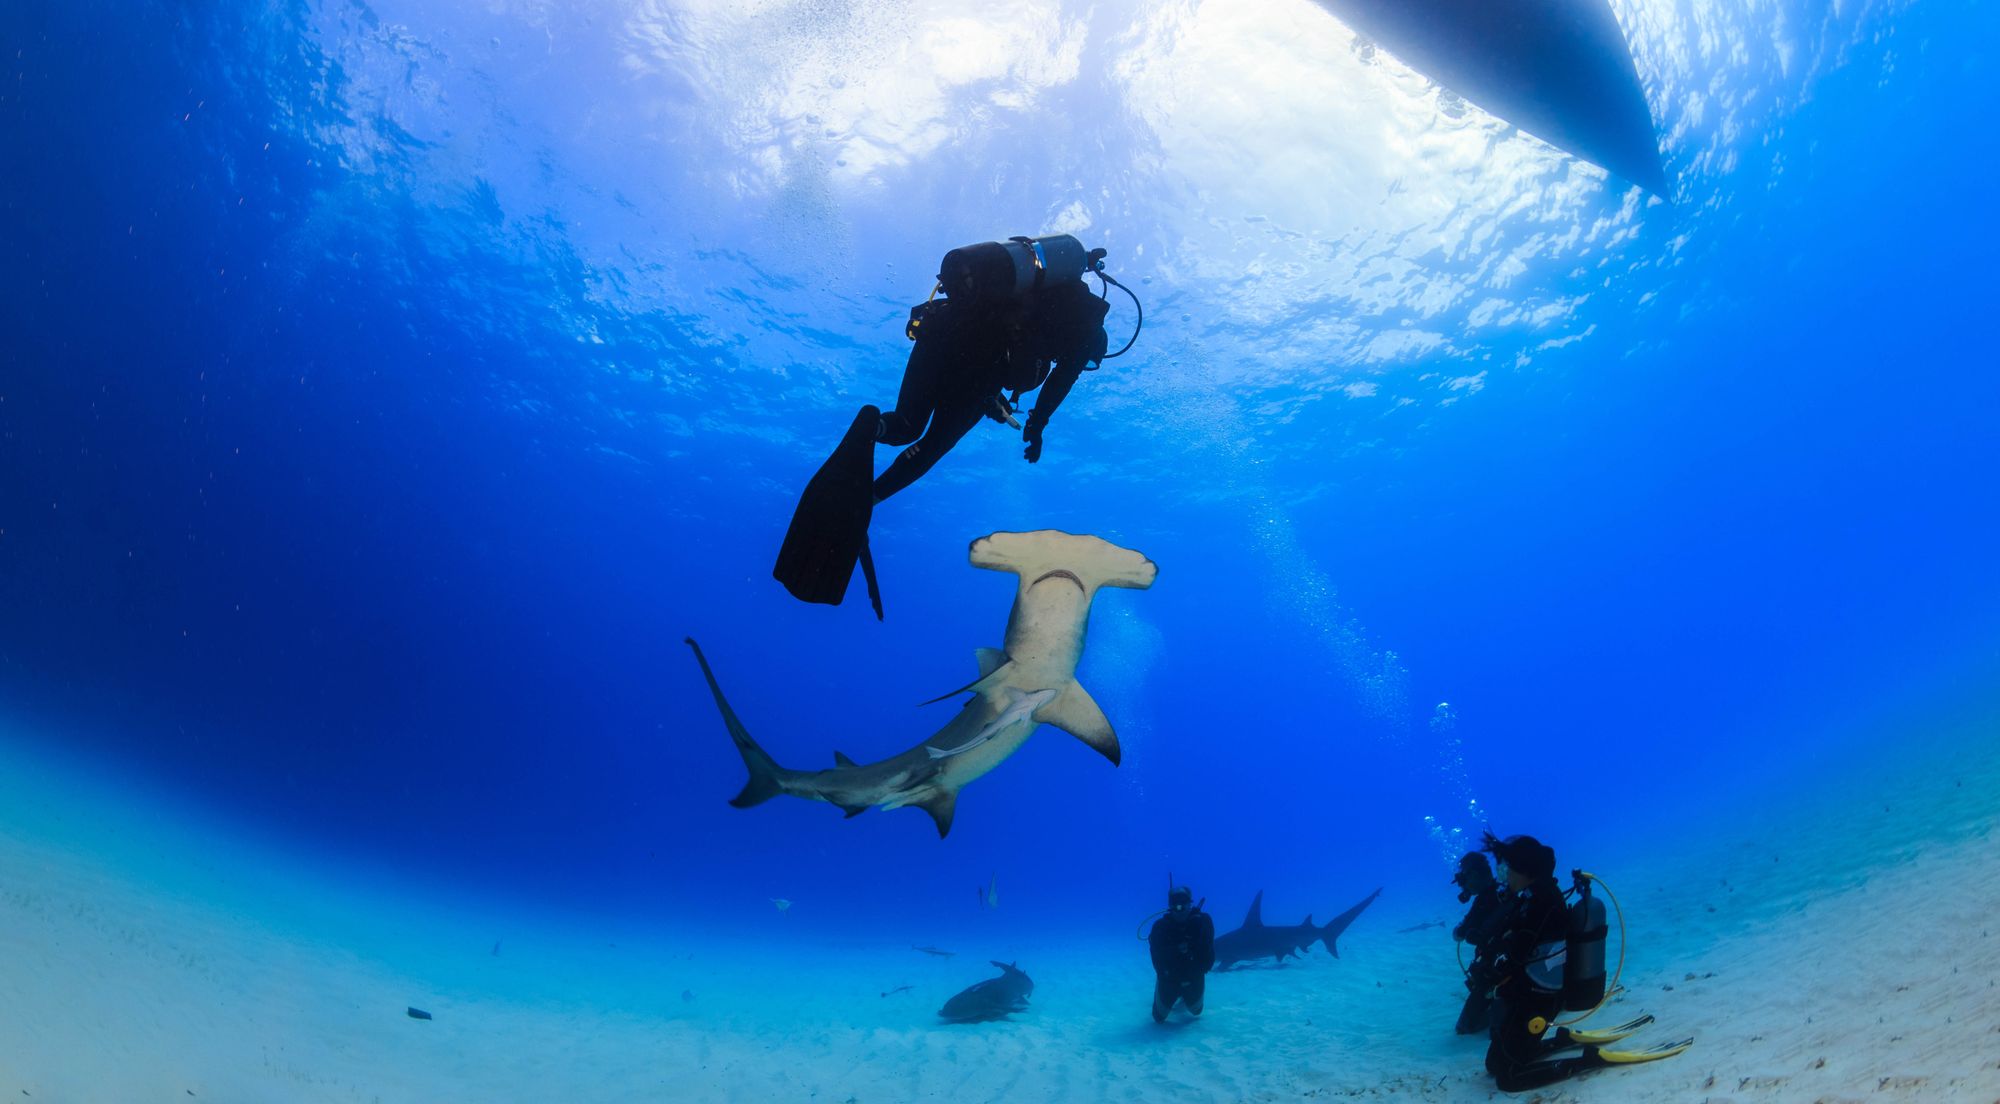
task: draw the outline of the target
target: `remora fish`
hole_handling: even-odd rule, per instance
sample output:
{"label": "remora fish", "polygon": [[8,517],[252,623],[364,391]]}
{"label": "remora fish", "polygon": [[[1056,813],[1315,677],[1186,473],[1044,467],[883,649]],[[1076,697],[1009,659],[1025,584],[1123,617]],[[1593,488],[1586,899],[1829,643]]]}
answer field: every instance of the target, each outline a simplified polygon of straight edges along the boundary
{"label": "remora fish", "polygon": [[1338,958],[1336,939],[1380,894],[1379,890],[1323,926],[1315,926],[1309,915],[1302,924],[1290,926],[1267,926],[1261,919],[1262,890],[1258,892],[1241,927],[1215,938],[1215,970],[1225,970],[1239,962],[1266,957],[1281,959],[1308,948],[1315,942],[1323,941],[1330,954]]}
{"label": "remora fish", "polygon": [[1025,692],[1011,686],[1004,688],[1008,701],[998,716],[981,728],[979,732],[963,744],[947,749],[927,746],[926,751],[932,758],[943,758],[963,753],[983,744],[997,734],[1019,723],[1030,721],[1037,710],[1057,695],[1058,691],[1051,689],[1032,692]]}
{"label": "remora fish", "polygon": [[991,965],[1002,970],[1001,976],[979,982],[952,997],[938,1013],[941,1018],[952,1023],[974,1023],[1003,1019],[1010,1013],[1024,1011],[1033,989],[1033,981],[1015,965],[993,961]]}
{"label": "remora fish", "polygon": [[[1020,581],[1004,635],[1004,650],[978,649],[980,678],[959,691],[975,695],[948,725],[919,745],[883,761],[862,766],[836,750],[834,768],[815,772],[783,768],[753,740],[727,701],[697,643],[688,639],[733,741],[750,772],[750,779],[730,804],[743,809],[784,793],[837,805],[852,817],[875,805],[888,810],[912,804],[929,812],[942,839],[952,827],[958,791],[1014,754],[1041,722],[1069,731],[1117,765],[1120,752],[1115,733],[1099,707],[1073,676],[1082,653],[1091,602],[1100,587],[1150,588],[1158,567],[1143,555],[1092,536],[1047,530],[1025,533],[995,533],[972,542],[969,553],[972,566],[1016,573]],[[1021,697],[1053,692],[1045,703],[1011,723],[988,731]]]}

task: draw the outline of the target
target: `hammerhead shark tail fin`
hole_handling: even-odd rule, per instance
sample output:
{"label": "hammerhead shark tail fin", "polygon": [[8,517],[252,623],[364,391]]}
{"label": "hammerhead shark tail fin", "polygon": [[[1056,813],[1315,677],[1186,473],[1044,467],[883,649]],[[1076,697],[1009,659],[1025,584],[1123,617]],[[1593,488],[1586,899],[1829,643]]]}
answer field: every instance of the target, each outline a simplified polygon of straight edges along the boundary
{"label": "hammerhead shark tail fin", "polygon": [[1331,920],[1317,931],[1326,948],[1333,957],[1338,958],[1339,954],[1336,943],[1338,936],[1382,893],[1379,888],[1361,902]]}
{"label": "hammerhead shark tail fin", "polygon": [[729,802],[735,808],[748,808],[783,793],[780,777],[785,771],[752,738],[728,702],[698,644],[690,637],[684,640],[693,650],[730,735],[751,775],[743,790]]}
{"label": "hammerhead shark tail fin", "polygon": [[1071,681],[1063,692],[1036,712],[1035,719],[1070,733],[1117,765],[1121,762],[1121,751],[1115,732],[1101,709],[1079,682]]}

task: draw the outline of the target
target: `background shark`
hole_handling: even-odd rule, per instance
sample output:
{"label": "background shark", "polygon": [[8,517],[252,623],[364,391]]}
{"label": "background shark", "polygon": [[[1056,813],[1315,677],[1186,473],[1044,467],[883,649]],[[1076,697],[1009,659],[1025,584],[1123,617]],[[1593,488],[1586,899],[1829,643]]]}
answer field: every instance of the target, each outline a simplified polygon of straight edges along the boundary
{"label": "background shark", "polygon": [[1338,958],[1336,939],[1381,894],[1379,889],[1323,926],[1315,926],[1310,915],[1301,924],[1289,926],[1267,926],[1261,919],[1262,890],[1258,892],[1241,927],[1215,939],[1215,971],[1225,970],[1240,962],[1266,957],[1281,959],[1308,948],[1316,941],[1323,941],[1330,954]]}
{"label": "background shark", "polygon": [[952,1023],[975,1023],[1002,1019],[1011,1013],[1025,1010],[1033,989],[1033,982],[1017,965],[994,961],[989,963],[1002,971],[1001,976],[976,983],[952,997],[938,1013],[941,1018]]}
{"label": "background shark", "polygon": [[888,809],[914,805],[931,814],[941,839],[950,832],[958,791],[1012,755],[1042,722],[1068,731],[1117,765],[1120,752],[1115,733],[1099,707],[1073,677],[1082,652],[1091,603],[1100,586],[1148,589],[1157,575],[1157,566],[1143,555],[1092,536],[1047,530],[1024,533],[995,533],[971,542],[969,556],[972,566],[1013,572],[1021,578],[1000,649],[977,649],[980,677],[956,693],[969,692],[974,696],[950,723],[919,745],[881,762],[861,765],[836,750],[832,770],[802,771],[780,767],[753,739],[730,706],[698,644],[688,638],[729,733],[750,772],[750,779],[730,804],[743,809],[782,794],[829,802],[854,817],[873,805]]}

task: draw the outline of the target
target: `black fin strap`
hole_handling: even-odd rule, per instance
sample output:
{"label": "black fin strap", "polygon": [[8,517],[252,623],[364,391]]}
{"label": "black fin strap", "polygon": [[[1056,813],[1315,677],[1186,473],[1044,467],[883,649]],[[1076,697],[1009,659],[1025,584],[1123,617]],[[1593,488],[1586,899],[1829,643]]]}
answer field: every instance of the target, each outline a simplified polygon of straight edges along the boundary
{"label": "black fin strap", "polygon": [[869,544],[864,535],[859,554],[859,561],[863,571],[870,601],[878,621],[884,620],[883,607]]}

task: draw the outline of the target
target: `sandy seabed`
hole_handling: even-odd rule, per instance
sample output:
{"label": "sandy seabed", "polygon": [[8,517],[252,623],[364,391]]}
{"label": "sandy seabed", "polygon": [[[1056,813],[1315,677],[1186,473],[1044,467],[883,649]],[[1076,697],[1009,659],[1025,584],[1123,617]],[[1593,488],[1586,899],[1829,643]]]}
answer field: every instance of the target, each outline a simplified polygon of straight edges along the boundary
{"label": "sandy seabed", "polygon": [[[122,862],[115,810],[97,817],[45,767],[10,763],[0,810],[0,1101],[811,1101],[815,1102],[1501,1100],[1481,1071],[1484,1041],[1449,1034],[1460,993],[1450,944],[1435,931],[1396,934],[1390,923],[1356,924],[1336,961],[1316,950],[1303,962],[1212,977],[1207,1015],[1156,1027],[1146,1014],[1151,975],[1131,938],[1017,947],[1015,955],[1038,981],[1032,1009],[1007,1023],[942,1026],[932,1015],[945,995],[992,972],[972,952],[947,960],[918,955],[907,945],[837,948],[530,941],[493,954],[479,935],[426,948],[450,923],[414,904],[342,898],[339,884],[271,870],[272,860],[203,852],[171,877]],[[1617,887],[1636,928],[1623,996],[1598,1015],[1607,1024],[1650,1011],[1659,1018],[1633,1045],[1696,1036],[1695,1049],[1667,1062],[1605,1071],[1514,1100],[1629,1102],[2000,1102],[2000,760],[1989,734],[1974,734],[1969,752],[1820,794],[1810,816],[1744,813],[1703,852],[1632,863]]]}

